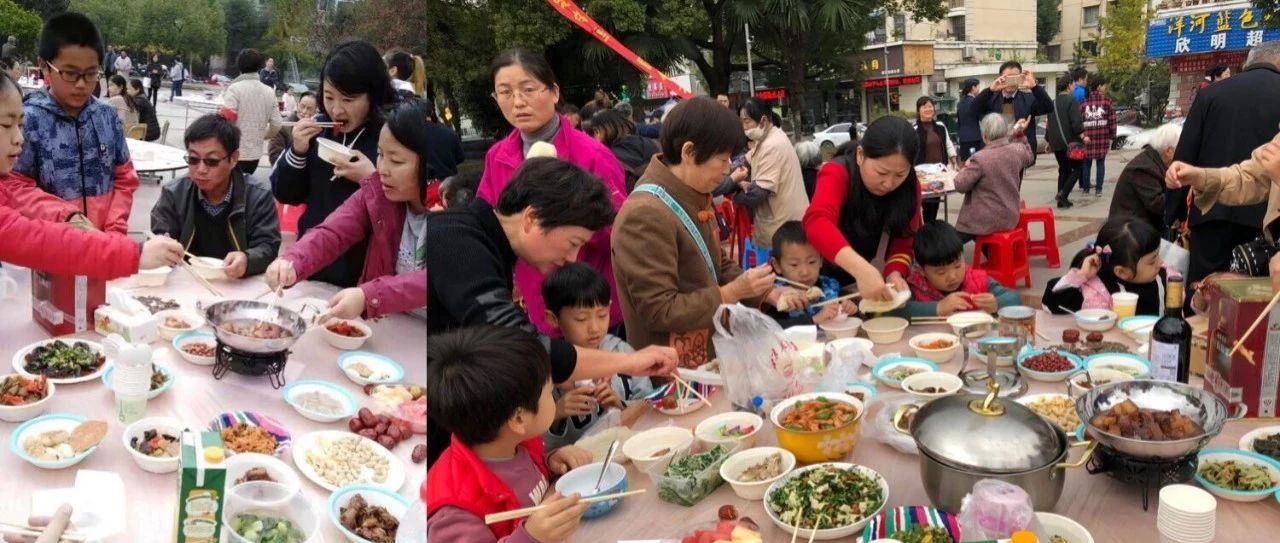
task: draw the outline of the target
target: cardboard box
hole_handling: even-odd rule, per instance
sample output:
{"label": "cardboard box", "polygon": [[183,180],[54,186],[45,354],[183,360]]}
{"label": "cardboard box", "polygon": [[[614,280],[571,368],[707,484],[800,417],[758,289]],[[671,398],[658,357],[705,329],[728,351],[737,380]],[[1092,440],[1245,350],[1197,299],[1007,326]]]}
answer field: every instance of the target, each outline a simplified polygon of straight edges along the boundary
{"label": "cardboard box", "polygon": [[1242,337],[1269,302],[1273,294],[1269,278],[1225,280],[1212,283],[1208,288],[1209,311],[1208,356],[1204,377],[1204,387],[1227,402],[1233,412],[1241,402],[1247,407],[1246,417],[1261,418],[1276,418],[1280,378],[1280,306],[1275,307],[1259,327],[1246,338],[1242,346],[1234,355],[1228,356],[1237,340]]}
{"label": "cardboard box", "polygon": [[226,482],[225,450],[220,432],[194,432],[189,430],[182,433],[178,503],[177,508],[177,543],[218,543],[220,539],[221,518]]}
{"label": "cardboard box", "polygon": [[32,307],[33,319],[54,337],[79,333],[91,330],[93,326],[92,318],[94,309],[104,304],[106,299],[106,282],[99,280],[91,280],[84,276],[62,276],[32,269]]}
{"label": "cardboard box", "polygon": [[1185,318],[1191,327],[1193,335],[1191,343],[1191,365],[1190,370],[1192,374],[1204,377],[1207,359],[1208,339],[1209,319],[1207,315],[1195,315]]}

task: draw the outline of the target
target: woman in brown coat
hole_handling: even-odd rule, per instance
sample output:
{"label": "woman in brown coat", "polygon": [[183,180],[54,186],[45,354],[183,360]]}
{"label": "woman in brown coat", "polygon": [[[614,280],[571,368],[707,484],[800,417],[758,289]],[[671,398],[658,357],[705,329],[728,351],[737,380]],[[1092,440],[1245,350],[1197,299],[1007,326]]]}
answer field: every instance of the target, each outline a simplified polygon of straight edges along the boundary
{"label": "woman in brown coat", "polygon": [[1020,196],[1021,172],[1032,164],[1033,158],[1030,148],[1025,142],[1026,119],[1020,120],[1011,128],[1000,114],[991,113],[980,120],[980,130],[985,145],[982,150],[972,156],[955,178],[956,191],[965,195],[956,226],[962,240],[967,242],[979,236],[1012,229],[1018,225]]}

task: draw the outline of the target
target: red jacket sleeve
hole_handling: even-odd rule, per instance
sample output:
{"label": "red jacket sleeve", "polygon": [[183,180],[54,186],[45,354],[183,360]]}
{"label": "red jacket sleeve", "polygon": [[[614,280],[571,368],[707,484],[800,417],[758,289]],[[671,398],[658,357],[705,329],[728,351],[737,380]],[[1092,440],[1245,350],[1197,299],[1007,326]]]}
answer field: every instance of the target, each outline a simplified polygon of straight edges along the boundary
{"label": "red jacket sleeve", "polygon": [[0,239],[7,240],[0,244],[0,261],[62,275],[81,275],[96,279],[108,280],[131,275],[137,272],[141,249],[140,245],[124,236],[88,231],[81,231],[68,225],[34,220],[23,216],[13,208],[9,192],[0,186]]}
{"label": "red jacket sleeve", "polygon": [[885,266],[883,272],[886,276],[894,272],[899,272],[905,279],[909,274],[913,262],[914,246],[914,236],[923,223],[921,208],[922,198],[922,189],[913,172],[906,182],[916,182],[917,192],[917,203],[915,207],[915,211],[908,230],[902,237],[890,237]]}
{"label": "red jacket sleeve", "polygon": [[81,212],[81,208],[74,204],[45,191],[39,187],[34,179],[18,172],[13,170],[4,181],[6,205],[21,211],[26,217],[54,222],[66,222],[71,215]]}
{"label": "red jacket sleeve", "polygon": [[814,195],[803,217],[803,225],[809,241],[827,261],[834,262],[837,253],[849,245],[839,227],[841,215],[848,189],[849,179],[848,173],[843,166],[833,161],[823,165],[818,174]]}
{"label": "red jacket sleeve", "polygon": [[117,166],[114,170],[114,189],[112,193],[102,222],[96,223],[105,232],[127,235],[134,193],[139,188],[139,179],[131,160]]}

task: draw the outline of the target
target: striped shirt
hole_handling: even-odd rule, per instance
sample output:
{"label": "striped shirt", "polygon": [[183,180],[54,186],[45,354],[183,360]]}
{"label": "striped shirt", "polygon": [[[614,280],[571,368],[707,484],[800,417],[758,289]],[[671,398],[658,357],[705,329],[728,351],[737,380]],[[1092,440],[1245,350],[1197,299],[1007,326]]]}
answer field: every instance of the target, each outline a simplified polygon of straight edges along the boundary
{"label": "striped shirt", "polygon": [[241,131],[240,161],[260,160],[264,153],[265,141],[274,136],[281,126],[281,118],[274,90],[261,83],[256,73],[243,74],[235,79],[225,92],[223,96],[224,103],[223,114],[234,122]]}

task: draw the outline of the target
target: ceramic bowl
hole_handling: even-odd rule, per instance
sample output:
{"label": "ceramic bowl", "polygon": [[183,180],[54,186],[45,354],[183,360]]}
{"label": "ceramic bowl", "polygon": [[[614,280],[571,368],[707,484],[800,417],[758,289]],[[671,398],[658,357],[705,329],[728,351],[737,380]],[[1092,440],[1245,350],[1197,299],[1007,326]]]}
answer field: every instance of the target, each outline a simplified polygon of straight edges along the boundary
{"label": "ceramic bowl", "polygon": [[[720,476],[730,484],[735,494],[742,499],[751,500],[759,500],[763,498],[768,487],[775,481],[796,467],[796,457],[789,451],[776,447],[757,447],[738,452],[726,459],[720,468]],[[757,481],[741,481],[740,478],[746,469],[760,464],[774,454],[780,455],[782,460],[782,470],[777,475]]]}
{"label": "ceramic bowl", "polygon": [[[0,405],[0,421],[9,422],[24,422],[45,413],[49,406],[49,401],[54,395],[56,387],[52,381],[45,379],[46,389],[44,398],[34,402],[16,406]],[[0,375],[0,384],[8,377],[32,379],[32,377],[15,374]]]}
{"label": "ceramic bowl", "polygon": [[[197,330],[205,326],[206,322],[205,318],[196,312],[179,309],[170,309],[158,312],[154,315],[157,320],[157,328],[162,339],[167,340],[173,340],[179,335],[188,332]],[[166,322],[170,317],[181,321],[188,326],[184,328],[174,327],[167,326]]]}
{"label": "ceramic bowl", "polygon": [[[775,428],[775,432],[779,446],[793,453],[799,462],[806,463],[825,462],[844,458],[852,451],[858,440],[858,432],[866,411],[864,404],[855,398],[844,394],[834,393],[807,393],[791,397],[779,403],[771,410],[770,419]],[[852,405],[857,413],[853,420],[840,427],[825,430],[807,431],[785,428],[781,422],[784,417],[797,403],[822,398],[833,401]]]}
{"label": "ceramic bowl", "polygon": [[1078,327],[1087,331],[1105,332],[1113,328],[1117,324],[1118,315],[1113,311],[1102,309],[1083,309],[1075,313],[1074,319]]}
{"label": "ceramic bowl", "polygon": [[[605,467],[603,463],[593,463],[571,470],[555,482],[555,488],[563,497],[576,493],[584,498],[607,495],[625,491],[628,485],[628,476],[626,468],[621,465],[611,462]],[[602,516],[613,510],[621,500],[620,497],[608,500],[595,502],[589,505],[582,517],[587,519]],[[600,478],[602,467],[605,471],[603,479]],[[597,480],[601,481],[597,487]]]}
{"label": "ceramic bowl", "polygon": [[1091,378],[1093,386],[1099,386],[1113,382],[1131,380],[1134,378],[1129,374],[1119,370],[1100,368],[1080,370],[1069,378],[1069,395],[1074,398],[1085,393],[1092,388],[1089,384]]}
{"label": "ceramic bowl", "polygon": [[[926,333],[914,336],[909,341],[909,345],[917,356],[940,364],[949,362],[959,353],[963,347],[958,337],[952,334],[942,333]],[[947,347],[927,348],[923,346],[930,343],[940,343],[947,342]]]}
{"label": "ceramic bowl", "polygon": [[650,467],[658,463],[690,448],[694,441],[694,434],[686,429],[673,426],[667,426],[650,429],[636,434],[626,441],[621,447],[622,453],[635,464],[641,472],[647,472]]}
{"label": "ceramic bowl", "polygon": [[[337,349],[349,351],[359,349],[372,337],[373,331],[368,325],[361,321],[357,320],[351,320],[339,319],[326,323],[323,327],[323,336],[326,342],[331,346]],[[354,337],[338,334],[329,328],[340,322],[347,324],[359,330],[363,335],[358,337]]]}
{"label": "ceramic bowl", "polygon": [[871,341],[878,344],[894,343],[900,341],[909,323],[906,319],[898,317],[878,317],[865,322],[863,325],[863,329]]}
{"label": "ceramic bowl", "polygon": [[[1020,372],[1030,379],[1046,382],[1062,382],[1082,367],[1082,361],[1078,356],[1068,352],[1049,349],[1033,349],[1021,353],[1016,360]],[[1027,368],[1025,364],[1030,358],[1053,351],[1062,356],[1072,364],[1071,368],[1061,371],[1053,372],[1039,371]]]}
{"label": "ceramic bowl", "polygon": [[215,356],[200,356],[190,353],[183,349],[185,345],[193,343],[204,343],[211,347],[216,348],[216,338],[213,333],[207,332],[194,331],[180,334],[173,339],[172,343],[173,347],[182,358],[193,364],[203,366],[210,366],[215,364],[216,360]]}

